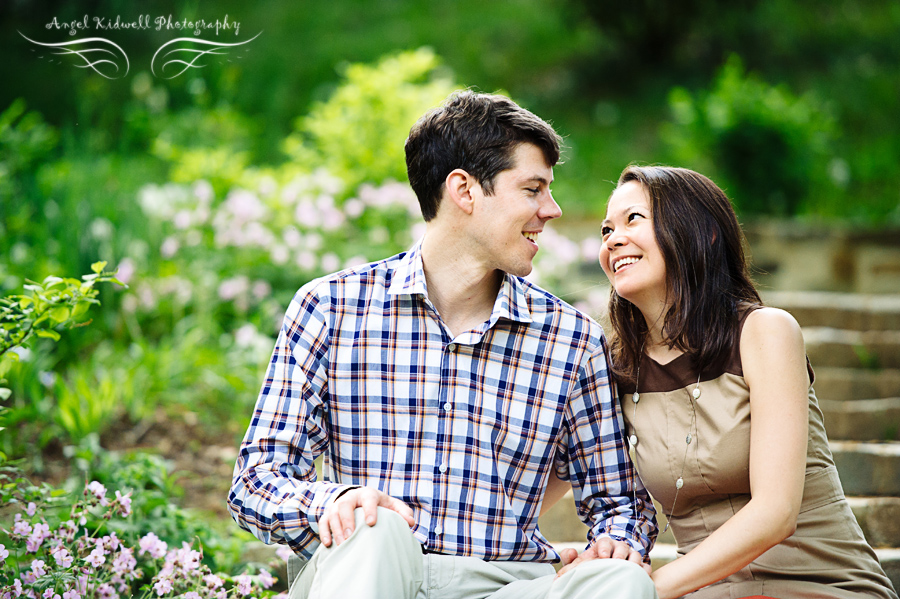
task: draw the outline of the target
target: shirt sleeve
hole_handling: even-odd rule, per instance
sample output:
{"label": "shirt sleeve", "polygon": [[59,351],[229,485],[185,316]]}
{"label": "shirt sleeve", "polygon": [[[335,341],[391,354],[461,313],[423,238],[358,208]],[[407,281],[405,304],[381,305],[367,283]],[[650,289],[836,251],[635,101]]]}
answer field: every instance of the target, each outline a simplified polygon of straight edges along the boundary
{"label": "shirt sleeve", "polygon": [[590,543],[603,536],[625,541],[649,560],[649,552],[657,535],[656,512],[648,494],[637,476],[632,464],[624,438],[624,423],[619,406],[612,392],[605,345],[602,339],[592,353],[587,352],[569,401],[567,415],[568,436],[564,452],[568,467],[557,472],[561,479],[566,474],[572,485],[578,516],[589,526],[588,539]]}
{"label": "shirt sleeve", "polygon": [[314,282],[299,291],[287,310],[249,426],[239,452],[228,500],[229,508],[236,522],[265,543],[286,543],[297,553],[308,559],[318,545],[318,521],[332,497],[349,488],[345,485],[317,481],[314,460],[327,448],[327,378],[330,323],[324,302],[312,291]]}

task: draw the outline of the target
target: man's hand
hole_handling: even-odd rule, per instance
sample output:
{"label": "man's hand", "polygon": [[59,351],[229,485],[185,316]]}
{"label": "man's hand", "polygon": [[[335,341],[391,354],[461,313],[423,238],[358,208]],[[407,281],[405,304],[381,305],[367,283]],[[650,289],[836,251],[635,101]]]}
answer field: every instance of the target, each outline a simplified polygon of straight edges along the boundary
{"label": "man's hand", "polygon": [[642,566],[649,576],[652,571],[650,564],[644,563],[642,555],[625,542],[612,539],[608,537],[602,537],[593,542],[586,550],[576,557],[574,555],[574,550],[565,550],[560,554],[564,565],[557,573],[557,577],[576,567],[579,563],[595,559],[624,559]]}
{"label": "man's hand", "polygon": [[338,545],[351,535],[355,526],[354,510],[360,507],[364,510],[366,525],[375,526],[377,515],[377,507],[381,506],[394,511],[403,516],[410,526],[414,526],[413,511],[407,504],[376,489],[368,487],[360,487],[345,492],[328,506],[319,521],[319,536],[323,546],[330,547],[333,539]]}

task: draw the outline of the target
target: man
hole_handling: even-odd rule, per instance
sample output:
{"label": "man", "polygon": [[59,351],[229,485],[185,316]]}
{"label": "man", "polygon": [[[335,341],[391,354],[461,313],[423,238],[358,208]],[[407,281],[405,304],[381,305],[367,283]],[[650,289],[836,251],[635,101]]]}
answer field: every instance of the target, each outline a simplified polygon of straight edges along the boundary
{"label": "man", "polygon": [[[406,143],[408,175],[426,221],[426,234],[408,253],[312,281],[299,290],[286,313],[260,396],[237,462],[229,504],[236,521],[265,542],[284,542],[308,562],[290,589],[293,597],[414,598],[460,597],[656,597],[646,566],[641,568],[656,532],[653,508],[632,469],[623,439],[621,417],[611,394],[602,331],[596,323],[557,298],[521,279],[530,273],[543,226],[562,213],[549,191],[559,154],[559,137],[548,124],[504,97],[464,91],[416,122]],[[551,564],[559,557],[537,529],[537,520],[551,475],[571,483],[580,517],[590,525],[588,551],[557,578]],[[317,481],[313,460],[323,453],[327,481]]]}

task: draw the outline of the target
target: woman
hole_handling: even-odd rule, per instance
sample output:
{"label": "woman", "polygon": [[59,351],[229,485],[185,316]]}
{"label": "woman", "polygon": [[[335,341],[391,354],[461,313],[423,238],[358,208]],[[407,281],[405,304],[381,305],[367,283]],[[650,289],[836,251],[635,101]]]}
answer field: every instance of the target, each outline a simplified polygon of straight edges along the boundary
{"label": "woman", "polygon": [[622,174],[608,204],[599,261],[613,287],[610,302],[610,354],[628,434],[642,481],[664,510],[678,543],[680,558],[652,572],[661,599],[691,594],[692,598],[742,597],[760,594],[782,598],[833,597],[897,597],[844,498],[828,444],[799,325],[786,311],[764,307],[748,275],[742,246],[743,236],[728,198],[710,179],[686,169],[630,166]]}

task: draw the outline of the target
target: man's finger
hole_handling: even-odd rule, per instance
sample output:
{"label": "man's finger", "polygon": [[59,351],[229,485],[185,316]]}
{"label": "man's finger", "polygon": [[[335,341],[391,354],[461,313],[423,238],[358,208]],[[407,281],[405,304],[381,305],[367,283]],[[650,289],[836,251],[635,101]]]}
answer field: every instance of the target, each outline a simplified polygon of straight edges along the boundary
{"label": "man's finger", "polygon": [[358,496],[350,497],[352,490],[335,503],[337,510],[337,518],[332,520],[332,525],[340,528],[334,533],[339,545],[351,535],[355,527],[355,517],[354,513],[355,509],[358,505]]}
{"label": "man's finger", "polygon": [[612,540],[607,537],[605,537],[598,540],[594,543],[595,551],[597,557],[603,559],[612,557],[613,551],[613,545]]}
{"label": "man's finger", "polygon": [[363,510],[366,522],[368,526],[375,526],[377,519],[377,509],[381,496],[376,492],[364,492],[366,491],[360,493],[360,499],[359,503]]}
{"label": "man's finger", "polygon": [[627,559],[633,550],[628,544],[622,541],[613,541],[613,549],[611,557],[615,559]]}
{"label": "man's finger", "polygon": [[578,556],[577,550],[571,548],[567,548],[560,551],[559,553],[563,566],[567,565],[574,561]]}
{"label": "man's finger", "polygon": [[332,540],[329,522],[330,513],[330,509],[326,509],[324,512],[322,517],[319,522],[319,534],[322,544],[326,547],[330,547]]}
{"label": "man's finger", "polygon": [[415,525],[414,513],[411,507],[402,501],[387,495],[382,496],[388,498],[381,504],[385,506],[401,515],[411,527]]}

